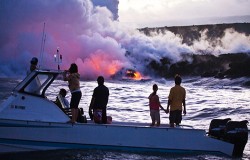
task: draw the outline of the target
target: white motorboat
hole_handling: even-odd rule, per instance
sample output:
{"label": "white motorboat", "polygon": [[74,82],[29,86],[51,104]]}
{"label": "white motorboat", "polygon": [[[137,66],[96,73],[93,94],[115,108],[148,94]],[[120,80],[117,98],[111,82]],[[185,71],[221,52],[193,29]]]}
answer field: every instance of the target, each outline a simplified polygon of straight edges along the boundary
{"label": "white motorboat", "polygon": [[[242,155],[246,142],[242,142],[239,148],[239,143],[232,143],[230,140],[219,137],[212,133],[212,131],[218,132],[218,127],[209,128],[212,134],[208,135],[205,130],[195,129],[183,126],[178,128],[172,128],[163,125],[160,127],[151,127],[146,124],[138,123],[112,122],[112,124],[95,124],[90,120],[86,123],[77,123],[75,124],[67,123],[70,119],[68,115],[53,102],[46,98],[46,91],[52,83],[62,71],[48,70],[36,70],[29,75],[13,89],[11,96],[0,106],[0,153],[28,151],[64,149],[75,149],[90,148],[131,150],[165,152],[183,151],[211,152],[219,152],[231,156],[238,152]],[[41,84],[34,90],[30,91],[29,89],[35,79],[39,80]],[[235,136],[239,131],[235,134],[231,128],[230,132]],[[246,132],[243,126],[240,132]]]}

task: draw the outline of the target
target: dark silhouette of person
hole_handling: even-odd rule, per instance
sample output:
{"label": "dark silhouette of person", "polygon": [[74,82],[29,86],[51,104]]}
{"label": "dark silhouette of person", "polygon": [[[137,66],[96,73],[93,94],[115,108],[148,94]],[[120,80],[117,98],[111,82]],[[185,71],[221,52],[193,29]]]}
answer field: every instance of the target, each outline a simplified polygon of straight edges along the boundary
{"label": "dark silhouette of person", "polygon": [[[107,116],[106,112],[109,95],[109,90],[104,84],[104,78],[103,76],[99,76],[97,79],[98,86],[94,89],[90,105],[89,110],[90,117],[93,121],[94,118],[95,123],[101,123],[106,124],[107,122]],[[92,111],[93,109],[93,113]]]}
{"label": "dark silhouette of person", "polygon": [[[169,116],[170,123],[170,127],[179,126],[182,120],[182,110],[185,115],[186,113],[186,104],[185,100],[186,96],[186,90],[181,85],[182,80],[180,76],[178,75],[176,75],[175,78],[175,86],[171,88],[168,99],[168,103],[166,112],[171,114]],[[169,109],[170,107],[170,111],[169,113]],[[183,105],[183,110],[182,108]]]}

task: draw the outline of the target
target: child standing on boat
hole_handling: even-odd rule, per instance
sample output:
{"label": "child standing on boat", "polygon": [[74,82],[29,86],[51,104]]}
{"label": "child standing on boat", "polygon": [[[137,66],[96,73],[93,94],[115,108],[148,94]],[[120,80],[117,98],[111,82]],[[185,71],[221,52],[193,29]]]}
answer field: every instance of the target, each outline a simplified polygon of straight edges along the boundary
{"label": "child standing on boat", "polygon": [[152,124],[149,126],[154,126],[155,124],[155,122],[157,122],[156,126],[160,126],[160,116],[159,109],[162,108],[162,107],[160,103],[159,98],[157,94],[158,87],[155,83],[153,86],[153,92],[149,95],[148,100],[149,98],[150,115],[152,120]]}

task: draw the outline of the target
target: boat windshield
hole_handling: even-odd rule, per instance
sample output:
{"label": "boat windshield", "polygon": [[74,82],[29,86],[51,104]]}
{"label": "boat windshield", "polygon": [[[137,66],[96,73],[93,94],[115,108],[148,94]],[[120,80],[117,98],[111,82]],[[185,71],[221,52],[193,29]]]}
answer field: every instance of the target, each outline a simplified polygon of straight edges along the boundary
{"label": "boat windshield", "polygon": [[53,77],[53,75],[43,74],[39,73],[41,74],[37,74],[29,84],[24,88],[24,92],[40,95],[42,95],[42,93],[45,88],[51,80]]}
{"label": "boat windshield", "polygon": [[58,75],[57,73],[49,72],[33,72],[25,78],[14,90],[19,92],[23,92],[27,94],[31,94],[33,95],[45,97],[45,92],[46,90],[56,77]]}

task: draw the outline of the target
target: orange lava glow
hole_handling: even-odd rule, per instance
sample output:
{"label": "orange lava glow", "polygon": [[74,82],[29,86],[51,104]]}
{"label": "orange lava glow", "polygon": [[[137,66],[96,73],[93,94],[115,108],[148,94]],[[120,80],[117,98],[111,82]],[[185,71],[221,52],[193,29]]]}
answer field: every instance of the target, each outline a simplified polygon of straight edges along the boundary
{"label": "orange lava glow", "polygon": [[121,68],[121,62],[118,60],[114,60],[108,55],[110,54],[105,54],[101,52],[102,53],[96,53],[91,55],[90,58],[86,59],[85,60],[85,67],[88,68],[88,72],[90,72],[94,75],[102,75],[106,77],[109,77],[113,75],[118,72]]}
{"label": "orange lava glow", "polygon": [[120,68],[120,66],[114,63],[113,63],[109,65],[108,70],[108,74],[110,75],[114,75]]}
{"label": "orange lava glow", "polygon": [[137,80],[141,80],[142,78],[141,74],[137,71],[134,73],[134,78],[133,79]]}
{"label": "orange lava glow", "polygon": [[128,77],[134,80],[141,80],[142,79],[142,75],[137,71],[131,70],[127,70],[126,73],[127,77]]}

